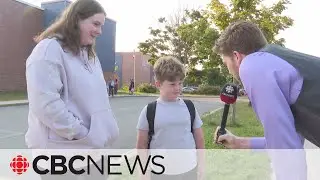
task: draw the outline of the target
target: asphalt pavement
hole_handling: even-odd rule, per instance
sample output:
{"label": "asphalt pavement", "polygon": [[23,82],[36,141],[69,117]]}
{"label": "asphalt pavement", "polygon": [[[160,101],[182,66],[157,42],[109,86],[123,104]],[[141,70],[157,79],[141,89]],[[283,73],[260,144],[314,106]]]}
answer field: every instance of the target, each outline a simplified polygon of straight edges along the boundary
{"label": "asphalt pavement", "polygon": [[[135,147],[136,139],[136,127],[139,115],[141,110],[147,103],[152,101],[156,99],[156,97],[118,97],[112,98],[111,96],[110,102],[119,126],[120,136],[112,148],[123,149],[131,149]],[[0,149],[23,149],[27,148],[25,144],[24,136],[27,129],[27,125],[28,105],[24,105],[0,107]],[[218,108],[222,106],[220,102],[211,98],[192,98],[194,101],[196,107],[200,114],[211,111]]]}

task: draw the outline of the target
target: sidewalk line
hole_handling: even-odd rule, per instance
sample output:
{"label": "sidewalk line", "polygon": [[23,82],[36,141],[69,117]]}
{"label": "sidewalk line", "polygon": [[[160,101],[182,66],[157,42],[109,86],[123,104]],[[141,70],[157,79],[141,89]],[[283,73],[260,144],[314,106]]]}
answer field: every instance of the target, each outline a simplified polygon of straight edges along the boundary
{"label": "sidewalk line", "polygon": [[22,105],[26,105],[28,104],[28,100],[14,100],[10,101],[0,101],[0,107],[15,106]]}
{"label": "sidewalk line", "polygon": [[212,111],[211,111],[207,114],[203,114],[205,115],[209,115],[213,114],[222,109],[224,108],[222,107],[220,107],[216,109]]}

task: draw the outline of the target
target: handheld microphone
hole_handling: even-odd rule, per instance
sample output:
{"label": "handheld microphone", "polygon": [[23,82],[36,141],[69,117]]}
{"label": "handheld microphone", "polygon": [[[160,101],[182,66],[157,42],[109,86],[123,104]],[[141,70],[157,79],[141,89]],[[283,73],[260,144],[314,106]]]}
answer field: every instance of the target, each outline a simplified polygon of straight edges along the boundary
{"label": "handheld microphone", "polygon": [[230,104],[234,104],[237,99],[238,92],[238,88],[236,84],[230,83],[226,83],[228,84],[225,84],[221,91],[220,96],[221,101],[225,103],[224,108],[223,114],[221,122],[220,128],[217,135],[218,136],[226,134],[226,130],[225,129],[228,115]]}

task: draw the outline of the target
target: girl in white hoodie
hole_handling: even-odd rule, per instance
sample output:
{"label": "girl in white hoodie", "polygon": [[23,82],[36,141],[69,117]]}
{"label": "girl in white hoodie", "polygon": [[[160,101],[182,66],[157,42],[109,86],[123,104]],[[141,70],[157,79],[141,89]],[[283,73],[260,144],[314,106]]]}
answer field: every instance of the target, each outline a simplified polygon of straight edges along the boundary
{"label": "girl in white hoodie", "polygon": [[26,76],[29,105],[28,130],[25,137],[27,146],[33,149],[90,149],[107,148],[115,141],[119,134],[118,126],[113,114],[106,91],[106,85],[101,66],[94,49],[95,40],[101,33],[101,29],[105,21],[106,14],[102,6],[94,0],[77,0],[68,6],[60,18],[35,39],[37,44],[26,62]]}

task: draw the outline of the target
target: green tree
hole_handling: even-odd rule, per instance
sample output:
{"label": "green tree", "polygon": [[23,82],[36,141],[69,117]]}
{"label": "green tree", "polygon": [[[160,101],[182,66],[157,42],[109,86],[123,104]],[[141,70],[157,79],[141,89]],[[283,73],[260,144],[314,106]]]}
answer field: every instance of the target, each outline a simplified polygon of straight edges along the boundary
{"label": "green tree", "polygon": [[204,71],[195,69],[196,68],[191,68],[187,73],[187,75],[184,82],[184,85],[189,86],[197,86],[201,84],[202,84],[202,78],[200,78],[205,76]]}
{"label": "green tree", "polygon": [[[229,77],[230,77],[226,68],[222,65],[222,61],[220,57],[212,51],[213,45],[216,40],[219,36],[219,32],[214,28],[213,29],[210,20],[210,15],[207,10],[192,10],[186,11],[186,15],[188,22],[180,26],[177,31],[182,40],[191,48],[192,52],[192,56],[190,59],[190,66],[193,67],[198,64],[202,65],[203,76],[200,77],[202,84],[215,85],[220,85],[226,82]],[[199,77],[191,77],[194,78],[200,78]],[[194,74],[190,74],[191,76]]]}
{"label": "green tree", "polygon": [[177,28],[177,32],[180,38],[185,42],[187,46],[191,48],[192,53],[192,57],[190,59],[190,64],[193,68],[197,64],[203,64],[211,58],[213,57],[212,48],[212,44],[219,36],[219,32],[215,29],[210,27],[210,22],[209,24],[207,12],[203,10],[200,11],[196,10],[186,10],[185,12],[187,19],[187,23],[181,25]]}
{"label": "green tree", "polygon": [[[290,2],[287,0],[280,0],[269,7],[265,6],[262,0],[230,0],[228,5],[221,3],[220,0],[211,0],[211,3],[209,5],[210,17],[214,25],[222,32],[228,25],[237,20],[249,20],[255,23],[260,27],[269,43],[278,44],[284,46],[285,40],[284,38],[279,38],[277,37],[280,31],[288,28],[293,25],[293,19],[287,16],[282,15],[284,10],[288,9],[286,7]],[[232,106],[232,122],[235,123],[236,121],[236,107],[234,103]]]}
{"label": "green tree", "polygon": [[263,0],[230,0],[228,5],[221,3],[220,0],[212,0],[210,4],[209,3],[210,16],[214,24],[220,31],[225,29],[229,24],[237,20],[249,20],[259,25],[266,37],[269,43],[273,43],[278,44],[284,46],[285,38],[277,37],[280,32],[281,31],[286,29],[293,25],[293,19],[282,14],[287,9],[287,5],[291,2],[287,0],[280,0],[268,7],[263,3]]}
{"label": "green tree", "polygon": [[146,55],[150,55],[149,63],[153,65],[154,63],[159,57],[167,55],[173,56],[177,58],[182,61],[182,63],[186,65],[189,64],[189,59],[191,55],[191,49],[180,37],[177,32],[177,30],[181,25],[185,24],[187,20],[186,21],[185,11],[178,11],[172,15],[168,18],[162,17],[158,19],[160,27],[156,28],[149,27],[150,33],[150,38],[149,38],[143,42],[139,43],[138,47],[139,51]]}
{"label": "green tree", "polygon": [[[202,83],[213,85],[220,84],[231,80],[232,78],[227,69],[223,64],[220,56],[212,52],[213,44],[219,36],[221,31],[225,29],[229,24],[237,20],[250,20],[258,24],[264,33],[269,43],[274,43],[284,45],[285,40],[277,35],[282,31],[292,26],[293,20],[289,17],[283,15],[284,10],[286,10],[289,0],[281,0],[268,7],[264,5],[262,0],[230,0],[227,5],[220,2],[220,0],[212,0],[209,4],[207,9],[203,10],[185,10],[174,15],[168,20],[165,18],[159,18],[160,28],[150,28],[150,33],[151,37],[145,41],[140,43],[138,47],[141,53],[151,56],[149,62],[153,65],[155,60],[164,55],[171,55],[180,59],[188,68],[192,72],[196,65],[201,64],[203,68],[200,79]],[[191,73],[188,74],[187,80],[194,83],[198,83],[200,81],[195,81],[199,73]]]}

